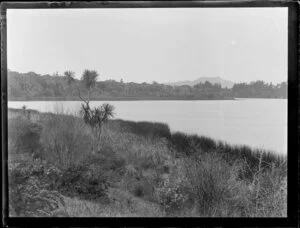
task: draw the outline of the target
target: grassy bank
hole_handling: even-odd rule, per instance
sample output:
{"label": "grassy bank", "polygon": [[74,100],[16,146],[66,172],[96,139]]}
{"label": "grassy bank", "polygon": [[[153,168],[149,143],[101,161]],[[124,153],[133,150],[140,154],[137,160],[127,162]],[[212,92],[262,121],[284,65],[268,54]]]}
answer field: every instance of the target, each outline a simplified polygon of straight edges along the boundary
{"label": "grassy bank", "polygon": [[[123,97],[125,96],[119,97],[113,97],[109,96],[109,97],[102,96],[101,98],[91,98],[91,101],[129,101],[156,100],[154,101],[161,100],[233,100],[236,98],[230,97],[209,98],[185,97],[175,97],[177,96],[169,97],[146,97],[140,96]],[[10,97],[9,100],[12,101],[82,101],[77,97],[27,97],[21,96],[23,97]]]}
{"label": "grassy bank", "polygon": [[253,217],[286,216],[286,178],[287,174],[286,157],[270,152],[243,146],[236,146],[216,141],[207,137],[186,134],[179,132],[171,133],[168,125],[160,123],[136,122],[121,120],[110,120],[104,127],[99,151],[93,153],[92,131],[80,118],[70,114],[45,114],[31,111],[29,115],[26,111],[10,109],[8,115],[9,173],[10,215],[15,216],[123,216],[129,217],[142,216],[205,216],[240,216]]}

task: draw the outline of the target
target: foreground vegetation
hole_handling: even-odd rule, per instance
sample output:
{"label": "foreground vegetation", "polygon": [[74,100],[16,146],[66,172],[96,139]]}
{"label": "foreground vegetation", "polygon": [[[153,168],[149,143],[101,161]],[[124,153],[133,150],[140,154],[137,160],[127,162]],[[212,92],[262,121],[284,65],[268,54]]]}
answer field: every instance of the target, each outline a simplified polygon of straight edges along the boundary
{"label": "foreground vegetation", "polygon": [[286,157],[269,152],[242,146],[231,145],[202,136],[188,135],[178,132],[172,133],[165,123],[136,122],[120,120],[109,120],[103,127],[100,139],[95,142],[91,128],[77,115],[65,113],[42,113],[32,110],[22,110],[10,109],[8,114],[9,182],[9,210],[10,216],[71,216],[93,217],[122,216],[132,217],[137,216],[186,216],[217,217],[221,216],[270,217],[281,217],[287,215],[287,188],[286,184],[287,172]]}

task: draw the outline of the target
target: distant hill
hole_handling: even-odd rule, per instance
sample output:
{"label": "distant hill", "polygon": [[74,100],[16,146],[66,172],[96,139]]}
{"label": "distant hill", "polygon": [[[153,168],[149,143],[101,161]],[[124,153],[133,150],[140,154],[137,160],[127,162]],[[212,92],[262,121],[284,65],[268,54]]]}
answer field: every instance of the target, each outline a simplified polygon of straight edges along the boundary
{"label": "distant hill", "polygon": [[223,88],[225,88],[226,87],[231,89],[233,87],[234,83],[232,81],[221,79],[223,78],[217,77],[202,77],[192,81],[181,81],[175,82],[165,83],[166,85],[179,86],[186,85],[193,86],[199,83],[205,83],[207,81],[213,84],[217,83],[222,85],[220,86]]}
{"label": "distant hill", "polygon": [[[33,72],[23,73],[19,73],[15,71],[9,71],[7,79],[8,83],[7,88],[9,100],[80,100],[78,96],[78,88],[82,96],[86,96],[90,95],[92,100],[213,100],[232,99],[236,97],[241,98],[287,98],[287,83],[283,82],[275,85],[261,81],[251,82],[250,84],[242,83],[233,84],[232,82],[224,80],[218,77],[214,78],[200,78],[194,81],[177,82],[168,84],[161,84],[154,82],[152,84],[146,83],[136,83],[132,82],[126,83],[122,81],[119,82],[114,80],[97,81],[93,90],[90,94],[83,85],[80,80],[75,79],[74,84],[69,85],[64,77],[60,75],[41,75]],[[192,87],[197,84],[199,86]]]}

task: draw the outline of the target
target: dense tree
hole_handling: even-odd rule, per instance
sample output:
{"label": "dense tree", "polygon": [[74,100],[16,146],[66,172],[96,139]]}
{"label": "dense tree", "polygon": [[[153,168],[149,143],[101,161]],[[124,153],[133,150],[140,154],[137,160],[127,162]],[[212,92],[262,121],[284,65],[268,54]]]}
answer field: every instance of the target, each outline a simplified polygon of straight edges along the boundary
{"label": "dense tree", "polygon": [[279,83],[281,84],[274,85],[271,83],[264,83],[266,82],[259,80],[261,81],[250,82],[250,84],[242,83],[234,84],[232,91],[234,97],[246,98],[250,97],[257,98],[287,98],[287,83],[285,82]]}
{"label": "dense tree", "polygon": [[97,81],[99,74],[95,71],[85,70],[80,80],[75,78],[74,72],[70,71],[65,71],[64,76],[66,77],[45,75],[43,76],[31,72],[23,74],[12,71],[8,72],[8,91],[9,99],[34,99],[38,100],[49,99],[80,99],[83,101],[98,99],[186,99],[220,99],[233,97],[250,98],[287,98],[287,83],[283,82],[278,84],[267,83],[262,80],[248,83],[235,83],[232,89],[222,88],[220,84],[213,84],[207,81],[204,83],[200,83],[192,87],[187,85],[183,86],[173,86],[161,84],[156,82],[150,83],[139,83],[129,82],[127,83],[113,80]]}

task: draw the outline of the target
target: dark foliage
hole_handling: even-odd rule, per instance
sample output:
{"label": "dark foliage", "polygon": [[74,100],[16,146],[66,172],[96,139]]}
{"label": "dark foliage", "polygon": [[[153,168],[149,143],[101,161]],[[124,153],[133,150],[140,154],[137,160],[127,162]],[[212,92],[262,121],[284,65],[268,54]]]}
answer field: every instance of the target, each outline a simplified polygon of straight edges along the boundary
{"label": "dark foliage", "polygon": [[194,149],[190,143],[190,139],[188,135],[185,134],[180,132],[175,132],[177,133],[172,134],[172,142],[175,147],[177,152],[182,152],[186,154],[191,153],[189,152],[194,151]]}
{"label": "dark foliage", "polygon": [[186,155],[190,155],[194,153],[199,153],[199,151],[203,152],[207,152],[214,151],[216,148],[216,142],[212,139],[207,137],[194,135],[188,135],[184,133],[178,132],[176,132],[172,134],[171,141],[174,146],[179,153],[183,153]]}
{"label": "dark foliage", "polygon": [[148,122],[144,121],[138,122],[131,121],[117,120],[113,120],[110,122],[110,126],[115,125],[114,127],[118,127],[122,131],[126,131],[139,135],[151,138],[164,138],[169,139],[171,138],[171,134],[170,129],[168,125],[163,123]]}
{"label": "dark foliage", "polygon": [[75,166],[71,167],[64,171],[58,181],[57,185],[57,189],[64,194],[71,197],[77,196],[77,197],[90,200],[93,199],[98,199],[102,197],[106,196],[106,192],[108,187],[108,180],[106,175],[98,169],[94,170],[91,170],[86,167],[81,166]]}
{"label": "dark foliage", "polygon": [[242,83],[234,84],[232,91],[234,97],[246,98],[250,97],[255,98],[287,98],[287,83],[285,82],[279,83],[281,84],[274,85],[271,83],[269,84],[259,80],[260,81],[251,82],[250,84]]}
{"label": "dark foliage", "polygon": [[[286,162],[284,156],[282,156],[275,154],[271,152],[258,149],[254,149],[244,145],[239,146],[237,145],[230,145],[226,143],[220,142],[217,146],[217,150],[220,155],[230,164],[231,164],[235,161],[241,159],[247,161],[248,166],[248,172],[246,173],[246,177],[252,178],[251,175],[252,172],[256,171],[257,168],[259,163],[259,159],[258,159],[263,152],[262,160],[262,164],[261,165],[263,169],[270,169],[273,168],[268,165],[274,163],[277,167],[280,166],[286,167]],[[282,169],[285,170],[285,168]]]}
{"label": "dark foliage", "polygon": [[219,142],[207,137],[194,135],[189,135],[179,132],[177,132],[172,134],[171,140],[172,144],[175,148],[176,154],[178,156],[188,156],[201,153],[207,153],[216,152],[223,157],[225,161],[232,165],[235,161],[242,160],[247,161],[248,166],[246,170],[244,170],[243,177],[251,179],[253,178],[252,174],[257,171],[257,169],[259,162],[259,156],[263,153],[262,161],[261,165],[263,169],[271,169],[270,164],[274,163],[278,167],[284,165],[282,169],[283,174],[285,172],[286,162],[284,156],[281,156],[268,151],[258,149],[254,149],[248,146],[242,145],[231,145],[223,142]]}
{"label": "dark foliage", "polygon": [[34,153],[38,154],[39,153],[41,148],[40,141],[40,134],[43,128],[39,125],[31,122],[25,118],[21,117],[16,118],[8,120],[8,136],[10,144],[12,151],[17,152],[15,153],[26,152]]}
{"label": "dark foliage", "polygon": [[61,172],[55,167],[43,160],[30,157],[26,159],[20,159],[14,163],[18,165],[13,169],[9,169],[9,195],[10,199],[9,203],[10,207],[10,213],[19,216],[52,216],[54,211],[64,206],[64,202],[62,196],[56,191],[56,183],[60,176]]}
{"label": "dark foliage", "polygon": [[[73,71],[65,71],[65,77],[61,76],[39,75],[33,72],[25,73],[21,73],[10,71],[8,77],[8,94],[10,99],[40,99],[78,99],[78,90],[82,91],[81,95],[93,99],[170,99],[219,99],[237,97],[248,98],[252,97],[259,98],[287,98],[287,83],[285,82],[275,85],[269,84],[262,81],[258,81],[249,83],[238,83],[234,85],[232,89],[223,88],[218,84],[213,84],[207,81],[203,83],[198,84],[193,87],[187,85],[179,86],[173,86],[156,83],[149,84],[149,83],[118,82],[113,80],[100,81],[96,81],[98,74],[96,71],[85,70],[81,79],[81,86],[79,80],[75,79]],[[79,86],[70,86],[71,82]]]}
{"label": "dark foliage", "polygon": [[84,85],[88,90],[95,86],[97,78],[98,78],[99,74],[98,75],[97,71],[93,70],[86,70],[88,69],[84,70],[81,80],[82,81]]}
{"label": "dark foliage", "polygon": [[111,118],[114,116],[114,106],[111,105],[106,103],[99,107],[93,108],[94,109],[90,108],[90,107],[88,103],[84,104],[82,104],[81,114],[85,123],[92,127],[101,127],[103,123],[105,123]]}

